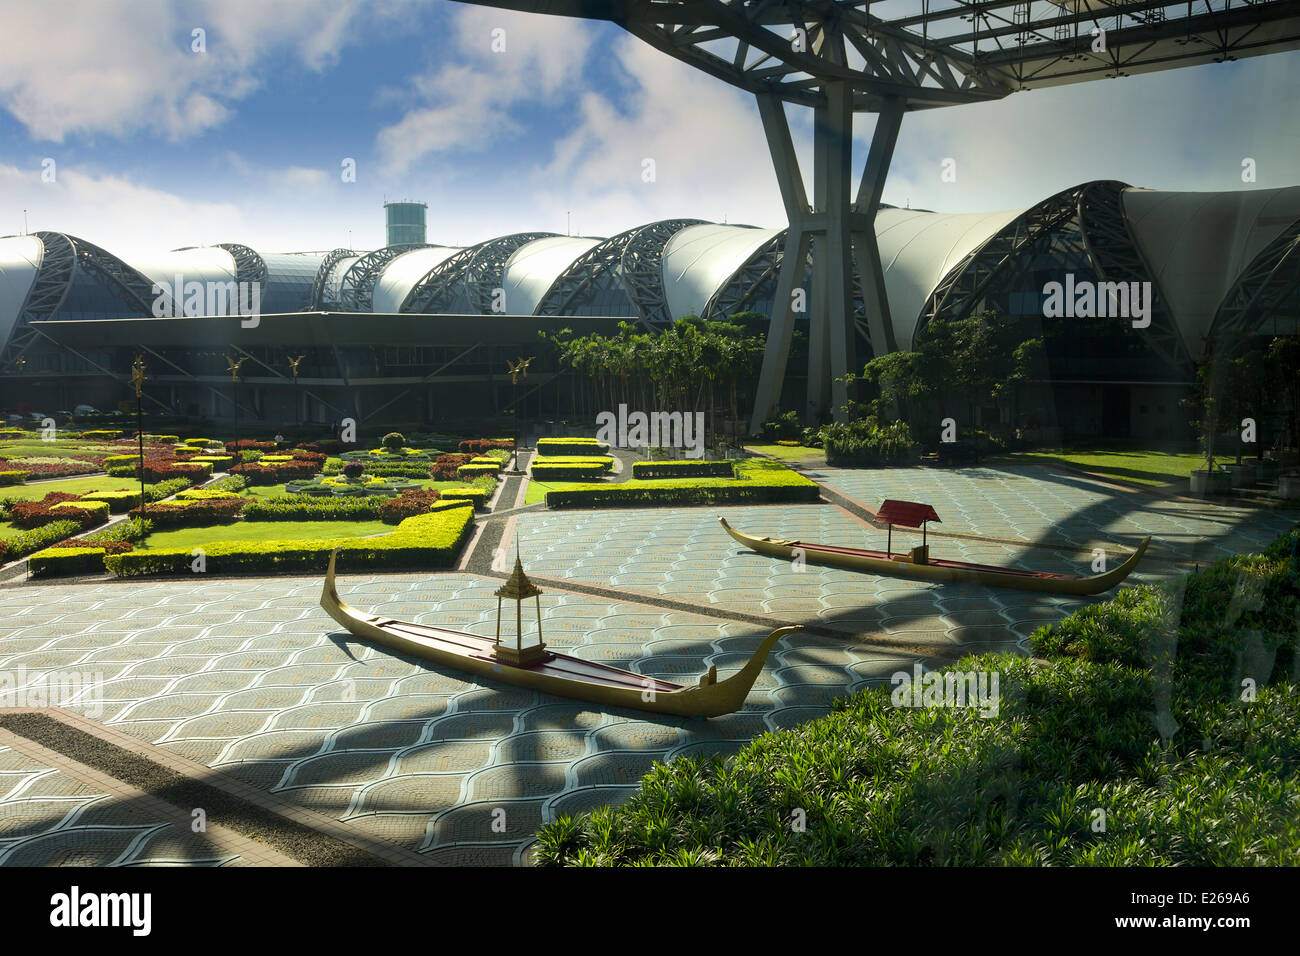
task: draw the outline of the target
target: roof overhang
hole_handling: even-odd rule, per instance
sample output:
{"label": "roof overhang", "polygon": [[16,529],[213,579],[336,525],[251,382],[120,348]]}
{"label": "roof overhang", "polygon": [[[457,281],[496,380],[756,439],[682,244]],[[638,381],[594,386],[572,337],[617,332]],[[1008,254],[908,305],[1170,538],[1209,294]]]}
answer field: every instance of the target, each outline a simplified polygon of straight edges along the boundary
{"label": "roof overhang", "polygon": [[256,324],[239,316],[216,316],[40,321],[30,325],[59,344],[80,347],[138,346],[161,347],[193,347],[235,344],[241,346],[466,346],[478,343],[511,344],[536,343],[539,331],[555,333],[567,328],[579,336],[595,333],[614,336],[625,317],[502,315],[438,315],[399,313],[302,312],[260,316]]}

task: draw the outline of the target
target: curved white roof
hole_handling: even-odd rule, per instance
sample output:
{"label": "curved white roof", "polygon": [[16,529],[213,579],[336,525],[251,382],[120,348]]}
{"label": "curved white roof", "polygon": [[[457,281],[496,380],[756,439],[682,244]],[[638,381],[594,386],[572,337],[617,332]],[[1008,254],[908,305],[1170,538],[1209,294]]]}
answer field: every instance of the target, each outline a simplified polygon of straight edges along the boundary
{"label": "curved white roof", "polygon": [[539,239],[523,244],[510,255],[504,267],[502,285],[505,291],[506,313],[514,315],[532,314],[546,292],[560,275],[581,255],[600,243],[602,239],[559,236]]}
{"label": "curved white roof", "polygon": [[40,240],[33,236],[11,236],[0,239],[0,344],[7,341],[41,265],[44,249]]}
{"label": "curved white roof", "polygon": [[782,230],[758,229],[732,225],[706,224],[686,227],[674,233],[664,248],[662,259],[662,274],[667,305],[674,320],[689,314],[701,315],[710,299],[736,270],[742,266],[760,247]]}
{"label": "curved white roof", "polygon": [[1023,209],[980,214],[941,214],[917,210],[885,208],[877,211],[875,226],[895,340],[900,349],[910,349],[919,317],[927,300],[941,280],[969,253],[1021,214]]}
{"label": "curved white roof", "polygon": [[349,269],[360,259],[361,254],[341,259],[335,263],[329,274],[325,277],[323,298],[327,301],[337,301],[341,290],[341,284]]}
{"label": "curved white roof", "polygon": [[191,281],[204,282],[228,282],[236,279],[237,269],[233,256],[226,250],[213,246],[183,249],[151,254],[146,257],[134,256],[121,258],[128,264],[159,285],[165,284],[176,296],[175,285],[178,280],[183,284]]}
{"label": "curved white roof", "polygon": [[1218,308],[1242,272],[1260,252],[1286,228],[1300,218],[1300,185],[1286,188],[1216,192],[1170,192],[1142,189],[1125,189],[1122,195],[1124,212],[1156,282],[1166,299],[1192,357],[1199,359]]}
{"label": "curved white roof", "polygon": [[373,311],[377,313],[396,313],[413,287],[432,269],[461,250],[457,247],[418,248],[398,256],[388,263],[375,285],[372,296]]}

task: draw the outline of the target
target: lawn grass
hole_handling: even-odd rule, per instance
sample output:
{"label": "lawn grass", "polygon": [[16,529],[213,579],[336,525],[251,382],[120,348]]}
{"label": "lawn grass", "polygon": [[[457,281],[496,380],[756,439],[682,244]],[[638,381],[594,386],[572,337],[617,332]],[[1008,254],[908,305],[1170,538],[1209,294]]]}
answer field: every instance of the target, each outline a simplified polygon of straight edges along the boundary
{"label": "lawn grass", "polygon": [[0,541],[6,541],[23,533],[24,529],[17,528],[10,522],[0,522]]}
{"label": "lawn grass", "polygon": [[1051,463],[1074,468],[1145,486],[1158,486],[1187,480],[1192,470],[1204,467],[1203,456],[1195,452],[1170,452],[1135,449],[1104,449],[1052,449],[1016,453],[1010,456],[1011,462]]}
{"label": "lawn grass", "polygon": [[112,491],[139,490],[140,486],[139,480],[134,478],[113,478],[105,476],[91,476],[39,482],[35,484],[14,485],[0,488],[0,498],[14,498],[22,500],[39,500],[52,492],[66,492],[80,495],[95,491]]}
{"label": "lawn grass", "polygon": [[[534,480],[530,478],[526,489],[524,503],[526,505],[544,502],[546,493],[552,490],[565,488],[597,486],[609,483],[604,481],[583,483],[563,482],[546,482]],[[509,507],[510,503],[503,503],[503,507]]]}
{"label": "lawn grass", "polygon": [[796,447],[773,444],[753,444],[745,446],[745,450],[757,454],[769,456],[783,461],[794,462],[801,462],[825,457],[824,449],[800,446]]}
{"label": "lawn grass", "polygon": [[143,545],[137,545],[137,551],[152,548],[201,547],[217,542],[271,540],[307,540],[365,536],[389,533],[394,528],[377,520],[363,521],[241,521],[226,525],[216,525],[207,527],[174,529],[151,534]]}

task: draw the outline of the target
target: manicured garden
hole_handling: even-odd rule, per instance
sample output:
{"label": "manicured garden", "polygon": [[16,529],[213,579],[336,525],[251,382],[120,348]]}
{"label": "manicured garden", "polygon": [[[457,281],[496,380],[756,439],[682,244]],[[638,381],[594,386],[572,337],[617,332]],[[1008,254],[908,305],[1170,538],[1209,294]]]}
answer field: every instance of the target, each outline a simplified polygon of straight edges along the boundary
{"label": "manicured garden", "polygon": [[[149,484],[144,510],[139,507],[140,458],[123,453],[105,456],[109,477],[72,479],[35,486],[15,485],[8,499],[0,498],[15,531],[0,538],[0,560],[29,555],[33,575],[112,572],[127,575],[227,569],[234,571],[320,566],[332,548],[342,548],[344,566],[367,554],[376,566],[437,567],[450,563],[473,522],[474,509],[483,509],[495,489],[499,467],[511,456],[501,440],[473,439],[461,442],[459,452],[411,448],[402,434],[390,433],[379,448],[331,457],[319,444],[287,448],[251,439],[223,445],[205,437],[163,445],[146,446],[143,474]],[[111,515],[127,514],[129,520],[90,534]],[[216,468],[229,474],[201,488],[190,486],[207,480]],[[200,569],[190,566],[197,550],[203,551]],[[69,490],[50,494],[55,485]]]}
{"label": "manicured garden", "polygon": [[972,656],[944,669],[945,680],[973,672],[999,675],[994,714],[967,706],[917,706],[906,684],[874,686],[836,703],[828,717],[757,738],[733,758],[683,758],[654,768],[628,803],[575,816],[562,815],[540,832],[536,858],[544,865],[899,865],[1294,866],[1300,863],[1300,701],[1295,630],[1300,594],[1292,556],[1299,528],[1258,553],[1234,556],[1170,584],[1130,588],[1037,631],[1030,641],[1035,660],[1008,654]]}

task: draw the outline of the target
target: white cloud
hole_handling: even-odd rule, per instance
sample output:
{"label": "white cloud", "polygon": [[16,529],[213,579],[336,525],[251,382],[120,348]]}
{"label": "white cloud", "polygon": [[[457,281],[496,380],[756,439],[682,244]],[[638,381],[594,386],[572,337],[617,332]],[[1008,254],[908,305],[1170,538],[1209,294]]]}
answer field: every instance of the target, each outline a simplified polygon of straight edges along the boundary
{"label": "white cloud", "polygon": [[[377,148],[385,173],[400,174],[424,157],[458,150],[471,151],[502,143],[521,127],[512,110],[522,105],[542,103],[550,107],[580,80],[591,34],[588,24],[569,18],[526,14],[478,6],[467,6],[457,11],[448,45],[457,61],[440,66],[436,71],[411,78],[409,85],[419,102],[398,121],[378,131]],[[388,90],[383,97],[392,99],[396,94]]]}
{"label": "white cloud", "polygon": [[[259,87],[258,67],[285,51],[315,70],[331,65],[368,17],[394,18],[407,8],[407,0],[365,4],[355,0],[301,0],[291,4],[249,0],[204,0],[183,9],[165,0],[135,0],[126,4],[87,0],[43,0],[39,3],[9,4],[4,11],[4,55],[0,57],[0,104],[25,126],[33,139],[61,142],[69,135],[103,133],[121,137],[143,129],[177,140],[219,125],[230,115],[230,107]],[[206,53],[191,52],[191,33],[197,27],[206,31]]]}

